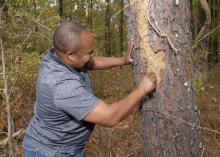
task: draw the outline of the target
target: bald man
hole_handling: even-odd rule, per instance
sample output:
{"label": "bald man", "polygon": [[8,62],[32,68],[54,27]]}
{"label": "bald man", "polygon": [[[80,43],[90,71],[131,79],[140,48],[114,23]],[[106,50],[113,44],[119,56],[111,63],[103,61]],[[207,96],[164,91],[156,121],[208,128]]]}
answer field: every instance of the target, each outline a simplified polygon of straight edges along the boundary
{"label": "bald man", "polygon": [[88,70],[99,70],[108,69],[117,66],[127,65],[131,63],[131,53],[133,45],[132,43],[129,44],[127,54],[123,57],[98,57],[93,56],[95,45],[95,40],[94,36],[79,24],[73,21],[66,21],[61,24],[54,33],[53,42],[54,48],[49,49],[43,58],[40,66],[36,86],[36,99],[34,111],[34,115],[31,120],[26,130],[23,142],[23,146],[25,157],[84,157],[84,147],[96,123],[110,128],[128,116],[138,103],[142,97],[154,90],[156,86],[156,76],[152,73],[143,76],[136,88],[125,98],[111,104],[107,104],[93,94],[90,80],[87,73]]}

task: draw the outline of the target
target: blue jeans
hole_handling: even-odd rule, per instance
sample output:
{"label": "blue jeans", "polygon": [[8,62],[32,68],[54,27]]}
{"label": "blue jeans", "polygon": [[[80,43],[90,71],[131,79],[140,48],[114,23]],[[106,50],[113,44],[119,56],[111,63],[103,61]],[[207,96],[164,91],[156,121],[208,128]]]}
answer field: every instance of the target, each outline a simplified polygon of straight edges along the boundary
{"label": "blue jeans", "polygon": [[[50,150],[50,152],[44,152],[46,151],[41,147],[40,147],[33,143],[25,139],[24,138],[23,144],[23,148],[24,156],[27,157],[83,157],[84,155],[84,150],[79,151],[76,155],[75,155],[65,152],[58,150],[60,149],[56,150]],[[46,150],[48,151],[50,149]]]}

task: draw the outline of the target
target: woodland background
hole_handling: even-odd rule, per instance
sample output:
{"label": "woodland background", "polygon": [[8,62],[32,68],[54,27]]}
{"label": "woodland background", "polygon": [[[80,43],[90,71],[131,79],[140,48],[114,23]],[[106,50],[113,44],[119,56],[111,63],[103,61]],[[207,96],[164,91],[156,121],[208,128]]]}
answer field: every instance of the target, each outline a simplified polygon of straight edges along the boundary
{"label": "woodland background", "polygon": [[[122,0],[49,0],[0,0],[0,46],[1,50],[0,81],[0,157],[8,156],[8,147],[7,143],[8,129],[11,130],[10,134],[15,136],[12,141],[14,156],[22,156],[22,152],[21,143],[23,130],[26,128],[33,113],[33,106],[35,99],[35,83],[39,64],[43,54],[48,48],[52,47],[52,38],[53,32],[60,22],[67,19],[74,19],[83,25],[96,35],[97,41],[97,46],[96,55],[113,56],[121,56],[125,54],[127,47],[127,31],[126,20],[123,14],[124,5]],[[220,43],[220,0],[207,0],[211,11],[211,23],[207,24],[205,32],[201,38],[197,48],[193,50],[193,55],[197,97],[197,102],[200,112],[200,116],[201,126],[215,130],[220,130],[220,65],[219,61]],[[138,120],[138,109],[124,121],[113,128],[109,129],[97,125],[86,148],[86,155],[90,157],[104,157],[108,156],[117,157],[142,157],[143,149]],[[95,95],[104,100],[110,103],[123,97],[129,93],[133,88],[132,65],[125,67],[120,67],[105,71],[95,71],[90,73],[93,83]],[[220,133],[216,131],[216,133],[202,130],[203,140],[205,147],[204,154],[208,157],[220,157]],[[192,19],[191,17],[192,25],[193,38],[195,38],[199,31],[205,23],[206,16],[198,0],[191,0]],[[2,91],[7,88],[6,92]],[[7,126],[12,126],[11,129]]]}

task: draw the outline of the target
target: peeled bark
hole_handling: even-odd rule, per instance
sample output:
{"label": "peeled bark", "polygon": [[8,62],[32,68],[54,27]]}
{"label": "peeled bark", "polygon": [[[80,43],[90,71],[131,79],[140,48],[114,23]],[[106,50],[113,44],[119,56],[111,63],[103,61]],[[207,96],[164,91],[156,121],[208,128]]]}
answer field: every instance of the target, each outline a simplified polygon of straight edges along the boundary
{"label": "peeled bark", "polygon": [[144,145],[145,157],[197,157],[201,155],[203,145],[200,141],[200,130],[194,126],[199,124],[197,108],[195,102],[195,91],[193,77],[193,65],[191,56],[192,36],[190,25],[190,1],[168,0],[139,0],[131,1],[125,0],[125,5],[129,5],[125,11],[127,17],[129,38],[133,38],[134,42],[133,61],[135,83],[139,78],[142,72],[151,71],[156,73],[158,81],[157,91],[142,100],[141,105],[140,114]]}

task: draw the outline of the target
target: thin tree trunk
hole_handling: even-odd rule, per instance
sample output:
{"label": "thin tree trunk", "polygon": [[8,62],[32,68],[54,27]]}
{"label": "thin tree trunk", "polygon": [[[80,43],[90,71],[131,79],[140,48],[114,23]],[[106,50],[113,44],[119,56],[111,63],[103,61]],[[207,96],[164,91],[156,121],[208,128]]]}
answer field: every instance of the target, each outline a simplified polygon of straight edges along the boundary
{"label": "thin tree trunk", "polygon": [[8,126],[8,135],[7,133],[8,139],[8,152],[10,157],[13,157],[13,150],[12,133],[13,132],[12,125],[12,118],[11,107],[9,94],[8,87],[8,79],[6,73],[5,59],[4,55],[4,51],[3,47],[2,38],[0,37],[1,54],[2,64],[2,69],[3,69],[2,73],[4,82],[4,92],[6,103],[7,116]]}
{"label": "thin tree trunk", "polygon": [[[218,63],[219,58],[217,57],[219,57],[218,42],[219,35],[217,33],[213,33],[213,35],[212,33],[209,39],[209,46],[208,63],[208,68],[211,69],[214,65]],[[210,5],[213,21],[212,19],[210,30],[211,30],[215,29],[218,25],[218,0],[214,0],[210,1]]]}
{"label": "thin tree trunk", "polygon": [[[2,75],[4,82],[4,89],[3,89],[6,102],[7,118],[8,126],[8,130],[7,134],[8,138],[8,152],[10,157],[14,156],[13,147],[12,135],[13,131],[11,107],[9,94],[8,87],[8,79],[6,74],[6,70],[4,52],[2,38],[0,35],[0,43],[1,53],[2,71]],[[1,0],[1,13],[0,17],[2,14],[3,11],[3,19],[7,24],[8,16],[8,4],[7,0],[3,0],[2,2]],[[0,18],[0,24],[2,21],[1,16]]]}
{"label": "thin tree trunk", "polygon": [[93,28],[93,0],[90,0],[90,6],[89,4],[90,7],[89,12],[90,12],[88,20],[89,20],[89,24],[91,31]]}
{"label": "thin tree trunk", "polygon": [[164,1],[158,0],[139,0],[131,1],[125,0],[127,7],[125,12],[127,16],[129,38],[134,38],[134,50],[133,54],[134,68],[134,78],[136,83],[141,74],[146,71],[153,71],[157,74],[158,83],[156,92],[142,100],[141,105],[140,114],[144,145],[145,157],[200,157],[203,145],[200,141],[200,130],[195,126],[199,124],[197,108],[195,102],[195,91],[193,77],[193,65],[191,55],[192,51],[191,49],[192,41],[190,25],[190,19],[191,15],[190,10],[190,5],[189,1],[168,0]]}
{"label": "thin tree trunk", "polygon": [[[220,55],[220,28],[218,26],[220,25],[220,7],[219,7],[220,6],[220,1],[218,1],[218,15],[217,15],[217,26],[216,27],[218,27],[218,30],[216,34],[217,34],[217,38],[218,38],[217,40],[218,40],[218,56]],[[218,57],[219,58],[219,57]],[[219,60],[218,60],[219,61]]]}
{"label": "thin tree trunk", "polygon": [[191,12],[192,16],[191,15],[192,19],[191,17],[192,23],[192,36],[194,39],[197,33],[198,27],[198,21],[197,23],[198,19],[198,14],[197,16],[198,12],[198,1],[194,0],[190,1],[191,2],[191,6],[192,14]]}
{"label": "thin tree trunk", "polygon": [[[204,21],[204,25],[202,20],[201,22],[200,20],[200,24],[201,23],[203,24],[198,34],[196,36],[194,40],[194,43],[192,47],[193,50],[196,49],[199,43],[199,39],[201,39],[205,32],[208,26],[210,25],[211,21],[211,11],[208,4],[206,0],[199,0],[202,10],[201,9],[201,14],[202,16],[204,12],[205,14],[206,19]],[[202,17],[204,17],[203,15]]]}
{"label": "thin tree trunk", "polygon": [[[219,59],[219,55],[218,46],[219,48],[218,41],[218,35],[214,33],[213,41],[212,46],[213,44],[213,63],[216,64],[218,63]],[[218,10],[220,9],[218,9],[220,6],[218,6],[218,1],[220,0],[214,0],[213,11],[214,12],[213,19],[214,17],[213,24],[214,28],[218,26],[218,15],[219,17],[218,13],[219,12]]]}
{"label": "thin tree trunk", "polygon": [[[120,40],[119,47],[120,45],[120,53],[123,54],[123,49],[124,35],[124,28],[123,30],[124,22],[124,16],[123,11],[121,11],[120,16],[120,24],[119,28]],[[123,0],[120,0],[120,9],[123,9],[124,5],[124,4]]]}
{"label": "thin tree trunk", "polygon": [[0,4],[1,16],[3,17],[2,20],[5,20],[6,24],[8,21],[8,4],[7,0],[0,0]]}
{"label": "thin tree trunk", "polygon": [[[213,38],[214,34],[213,33],[210,37],[209,42],[209,49],[208,60],[209,64],[208,62],[209,65],[209,69],[210,68],[212,67],[213,59]],[[212,30],[214,27],[213,23],[214,25],[214,11],[213,13],[214,1],[212,0],[210,2],[211,14],[211,16],[213,19],[210,26],[210,30]]]}
{"label": "thin tree trunk", "polygon": [[61,24],[64,19],[64,11],[63,0],[59,0],[59,14],[60,18],[60,22]]}
{"label": "thin tree trunk", "polygon": [[111,36],[110,31],[110,1],[108,0],[106,0],[106,6],[105,21],[105,53],[109,56],[111,56],[111,52],[110,45],[111,44],[110,41],[110,34]]}
{"label": "thin tree trunk", "polygon": [[[37,5],[36,0],[34,0],[33,5],[34,7],[35,19],[37,19]],[[38,24],[36,24],[35,29],[36,33],[37,32],[39,31],[39,27]]]}

